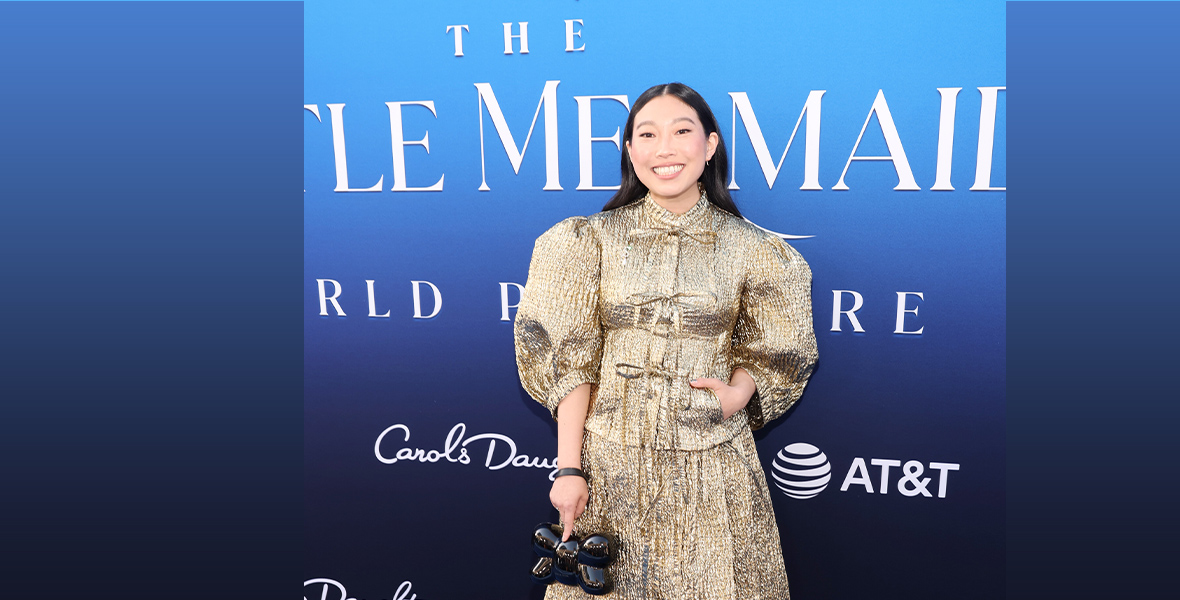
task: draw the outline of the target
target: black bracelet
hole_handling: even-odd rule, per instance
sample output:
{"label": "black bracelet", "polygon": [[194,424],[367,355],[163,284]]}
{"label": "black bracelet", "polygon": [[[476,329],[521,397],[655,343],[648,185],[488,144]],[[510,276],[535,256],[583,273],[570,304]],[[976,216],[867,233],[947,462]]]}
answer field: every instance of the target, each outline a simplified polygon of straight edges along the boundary
{"label": "black bracelet", "polygon": [[554,479],[564,476],[578,476],[584,479],[588,479],[585,473],[579,468],[563,468],[556,471]]}

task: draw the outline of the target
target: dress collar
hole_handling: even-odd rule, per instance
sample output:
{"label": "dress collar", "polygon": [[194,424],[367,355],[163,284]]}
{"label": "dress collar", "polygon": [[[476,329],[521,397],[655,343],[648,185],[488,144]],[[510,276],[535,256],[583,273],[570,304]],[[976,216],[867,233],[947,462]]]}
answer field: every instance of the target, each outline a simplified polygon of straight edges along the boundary
{"label": "dress collar", "polygon": [[702,191],[696,204],[688,211],[682,214],[676,214],[664,208],[651,198],[650,191],[641,201],[643,218],[650,225],[661,225],[679,228],[684,228],[705,226],[707,229],[707,218],[710,213],[710,203],[705,192]]}

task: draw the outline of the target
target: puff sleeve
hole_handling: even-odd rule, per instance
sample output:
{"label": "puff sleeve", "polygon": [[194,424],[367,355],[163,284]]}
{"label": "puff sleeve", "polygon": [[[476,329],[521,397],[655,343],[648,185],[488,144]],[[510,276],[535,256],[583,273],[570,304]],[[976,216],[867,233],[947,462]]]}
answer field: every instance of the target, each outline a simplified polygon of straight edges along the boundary
{"label": "puff sleeve", "polygon": [[756,383],[757,391],[745,409],[752,429],[757,429],[786,412],[801,396],[818,357],[812,318],[810,268],[798,252],[775,236],[762,234],[746,258],[746,274],[732,345],[734,365],[747,371]]}
{"label": "puff sleeve", "polygon": [[592,227],[584,217],[574,217],[558,223],[536,240],[525,288],[514,322],[515,348],[519,375],[524,389],[556,417],[557,405],[574,389],[582,383],[597,383],[603,343],[599,314],[600,245]]}

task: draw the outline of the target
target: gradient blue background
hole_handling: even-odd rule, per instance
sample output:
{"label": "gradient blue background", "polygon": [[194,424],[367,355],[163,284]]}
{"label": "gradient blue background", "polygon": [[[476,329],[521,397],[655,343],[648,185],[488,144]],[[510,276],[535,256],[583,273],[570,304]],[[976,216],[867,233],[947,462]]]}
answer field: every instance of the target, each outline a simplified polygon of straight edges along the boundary
{"label": "gradient blue background", "polygon": [[300,3],[5,3],[0,6],[0,304],[2,312],[0,373],[0,538],[0,576],[6,596],[47,598],[262,598],[297,594],[301,543],[301,344],[300,253],[302,242],[300,115],[303,15]]}
{"label": "gradient blue background", "polygon": [[1178,329],[1175,319],[1155,313],[1157,307],[1170,314],[1180,283],[1176,266],[1180,255],[1174,233],[1180,218],[1173,173],[1178,160],[1180,74],[1180,3],[1028,3],[1008,4],[1009,74],[1012,83],[1010,181],[1014,201],[1009,215],[1008,376],[1008,598],[1164,598],[1174,596],[1180,497],[1174,458],[1180,453],[1174,369]]}

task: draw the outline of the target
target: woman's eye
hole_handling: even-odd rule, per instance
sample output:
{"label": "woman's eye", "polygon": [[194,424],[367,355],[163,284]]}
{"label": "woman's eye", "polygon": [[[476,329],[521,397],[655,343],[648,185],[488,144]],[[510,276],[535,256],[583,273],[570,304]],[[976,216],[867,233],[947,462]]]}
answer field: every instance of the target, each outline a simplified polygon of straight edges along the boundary
{"label": "woman's eye", "polygon": [[685,129],[681,129],[676,133],[680,134],[691,133],[692,130],[687,128],[683,128]]}
{"label": "woman's eye", "polygon": [[638,134],[638,137],[645,138],[649,138],[654,137],[654,134],[653,134],[649,132],[643,132]]}

